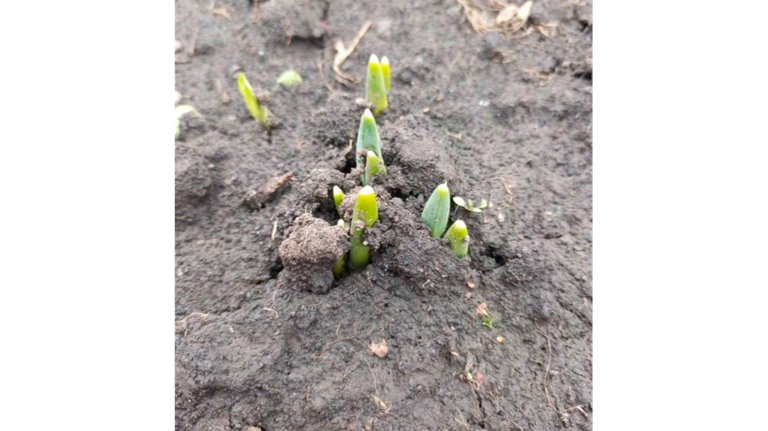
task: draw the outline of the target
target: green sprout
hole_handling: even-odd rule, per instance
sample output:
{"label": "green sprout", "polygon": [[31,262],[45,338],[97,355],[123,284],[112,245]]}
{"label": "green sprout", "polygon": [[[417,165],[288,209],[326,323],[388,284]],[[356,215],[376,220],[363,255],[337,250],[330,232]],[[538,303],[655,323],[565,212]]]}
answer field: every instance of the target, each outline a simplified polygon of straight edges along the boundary
{"label": "green sprout", "polygon": [[178,138],[181,133],[181,119],[184,115],[191,114],[198,117],[202,117],[199,113],[193,106],[189,105],[179,105],[175,107],[175,137]]}
{"label": "green sprout", "polygon": [[[370,110],[366,109],[361,119],[358,132],[356,144],[356,167],[362,170],[364,162],[364,150],[368,152],[374,152],[383,168],[384,160],[382,156],[380,138],[374,117]],[[361,177],[362,184],[365,185],[365,173]]]}
{"label": "green sprout", "polygon": [[243,97],[246,104],[253,118],[259,121],[267,128],[269,128],[268,119],[268,109],[260,107],[257,99],[252,88],[243,71],[236,72],[236,76],[238,88]]}
{"label": "green sprout", "polygon": [[462,220],[458,220],[453,223],[444,237],[450,241],[451,248],[456,256],[459,258],[464,258],[468,252],[469,237],[466,225]]}
{"label": "green sprout", "polygon": [[[338,258],[332,270],[332,271],[335,276],[339,276],[343,274],[346,262],[346,252]],[[339,219],[336,225],[346,229],[347,228],[343,220]]]}
{"label": "green sprout", "polygon": [[337,186],[333,186],[333,197],[335,206],[337,210],[337,212],[341,213],[341,211],[340,207],[344,197],[344,194],[342,190]]}
{"label": "green sprout", "polygon": [[491,329],[493,328],[493,322],[490,316],[489,315],[485,315],[481,317],[482,321],[482,325]]}
{"label": "green sprout", "polygon": [[382,72],[382,67],[377,56],[373,53],[370,57],[366,77],[366,84],[367,100],[371,103],[374,108],[374,114],[377,115],[382,111],[386,109],[388,105],[387,100],[387,91],[383,73]]}
{"label": "green sprout", "polygon": [[443,183],[436,188],[428,200],[422,213],[422,218],[429,228],[431,238],[439,238],[445,231],[449,217],[450,207],[450,191],[447,184]]}
{"label": "green sprout", "polygon": [[476,309],[477,315],[481,317],[482,325],[491,329],[493,328],[494,321],[489,312],[488,311],[487,305],[485,302],[478,305]]}
{"label": "green sprout", "polygon": [[381,68],[385,86],[387,93],[390,91],[391,87],[390,69],[390,65],[389,60],[387,56],[382,56],[380,63]]}
{"label": "green sprout", "polygon": [[466,201],[461,197],[453,197],[453,202],[458,206],[463,208],[468,211],[473,212],[483,212],[481,211],[489,205],[485,199],[481,199],[480,203],[475,207],[473,201],[468,199]]}
{"label": "green sprout", "polygon": [[363,185],[367,184],[376,173],[386,174],[386,168],[374,151],[367,151],[365,171],[361,179]]}
{"label": "green sprout", "polygon": [[370,261],[370,247],[363,241],[362,237],[366,228],[374,225],[378,219],[378,210],[375,193],[372,187],[366,185],[358,192],[351,223],[351,236],[350,241],[352,245],[349,254],[349,265],[351,270],[359,270],[365,267]]}
{"label": "green sprout", "polygon": [[293,70],[287,70],[282,72],[278,78],[277,83],[285,87],[289,88],[294,86],[303,82],[301,75],[297,72]]}

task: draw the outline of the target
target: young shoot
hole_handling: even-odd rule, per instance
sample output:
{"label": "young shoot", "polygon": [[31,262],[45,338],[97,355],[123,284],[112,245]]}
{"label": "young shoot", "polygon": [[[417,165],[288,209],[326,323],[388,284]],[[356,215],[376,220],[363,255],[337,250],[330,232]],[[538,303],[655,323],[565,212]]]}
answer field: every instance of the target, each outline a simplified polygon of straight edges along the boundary
{"label": "young shoot", "polygon": [[391,86],[390,69],[390,65],[389,60],[387,56],[383,56],[381,59],[380,64],[384,81],[385,87],[388,94],[390,92]]}
{"label": "young shoot", "polygon": [[387,99],[387,91],[381,65],[378,58],[374,53],[370,57],[366,77],[366,88],[367,100],[373,106],[375,116],[388,107]]}
{"label": "young shoot", "polygon": [[[361,119],[358,132],[356,144],[356,167],[362,170],[365,162],[364,154],[363,150],[370,152],[374,152],[382,166],[384,165],[384,160],[382,156],[380,138],[374,117],[370,110],[366,109]],[[361,177],[362,184],[366,185],[364,173]]]}
{"label": "young shoot", "polygon": [[375,151],[367,151],[366,158],[366,162],[365,171],[361,179],[363,185],[366,185],[371,179],[374,175],[379,173],[384,174],[386,173],[386,168],[381,161],[376,155]]}
{"label": "young shoot", "polygon": [[175,108],[175,137],[178,138],[181,133],[181,120],[183,116],[189,114],[202,118],[198,111],[191,105],[177,105]]}
{"label": "young shoot", "polygon": [[264,107],[260,107],[260,106],[253,90],[245,75],[241,70],[235,74],[237,81],[238,89],[243,97],[247,107],[253,118],[259,121],[267,128],[269,128],[268,119],[268,110]]}
{"label": "young shoot", "polygon": [[429,228],[431,238],[438,238],[445,232],[449,216],[450,208],[450,191],[447,184],[443,183],[436,188],[428,200],[422,213],[422,218]]}
{"label": "young shoot", "polygon": [[349,266],[351,270],[359,270],[365,267],[370,261],[370,247],[363,240],[363,234],[367,228],[373,226],[378,219],[378,211],[375,193],[372,187],[366,185],[358,192],[351,223],[351,233],[350,242],[352,246],[349,253]]}
{"label": "young shoot", "polygon": [[[339,256],[332,270],[334,276],[339,276],[343,274],[346,262],[346,253]],[[345,229],[347,228],[343,220],[338,220],[337,225]]]}
{"label": "young shoot", "polygon": [[451,248],[455,255],[460,259],[465,257],[468,252],[469,237],[466,225],[462,220],[458,220],[453,223],[446,233],[445,238],[449,240]]}
{"label": "young shoot", "polygon": [[278,76],[277,83],[287,88],[291,88],[295,85],[303,83],[301,75],[297,72],[293,70],[287,70],[283,72]]}
{"label": "young shoot", "polygon": [[[342,190],[337,186],[333,186],[333,196],[335,207],[337,211],[341,216],[341,212],[340,207],[344,197],[344,194]],[[343,220],[339,220],[342,221],[343,223]]]}
{"label": "young shoot", "polygon": [[483,212],[481,211],[489,205],[485,199],[481,199],[480,203],[476,206],[474,206],[474,201],[467,199],[466,201],[461,197],[453,197],[453,202],[458,206],[463,208],[468,211],[473,212]]}

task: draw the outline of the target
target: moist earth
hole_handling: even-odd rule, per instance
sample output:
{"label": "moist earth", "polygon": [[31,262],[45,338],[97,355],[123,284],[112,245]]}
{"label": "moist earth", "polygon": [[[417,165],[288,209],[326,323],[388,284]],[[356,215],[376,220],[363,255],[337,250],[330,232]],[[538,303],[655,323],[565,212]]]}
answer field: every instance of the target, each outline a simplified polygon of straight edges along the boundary
{"label": "moist earth", "polygon": [[[304,0],[253,2],[242,0],[176,0],[176,89],[205,119],[185,119],[176,146],[176,291],[175,300],[176,430],[515,430],[592,429],[592,5],[577,1],[535,1],[528,26],[511,34],[475,32],[461,4],[493,6],[494,2],[442,0],[426,2],[380,2]],[[353,145],[363,108],[364,83],[339,82],[332,68],[337,39],[348,45],[368,18],[373,23],[343,66],[344,72],[363,79],[369,54],[388,55],[393,66],[389,108],[377,117],[387,174],[371,181],[379,202],[379,222],[364,234],[372,249],[370,266],[334,279],[330,270],[337,255],[349,246],[337,219],[349,220],[359,182],[354,166]],[[493,204],[479,214],[451,205],[451,221],[465,220],[471,236],[469,256],[459,261],[444,240],[431,238],[419,215],[433,188],[446,181],[453,195]],[[234,66],[242,67],[275,122],[268,131],[250,116],[230,74]],[[288,90],[274,82],[288,68],[301,73],[303,83]],[[390,349],[383,358],[370,354],[369,344],[384,339]],[[347,194],[338,214],[330,195],[335,184]],[[557,23],[555,32],[539,30],[536,25]]]}

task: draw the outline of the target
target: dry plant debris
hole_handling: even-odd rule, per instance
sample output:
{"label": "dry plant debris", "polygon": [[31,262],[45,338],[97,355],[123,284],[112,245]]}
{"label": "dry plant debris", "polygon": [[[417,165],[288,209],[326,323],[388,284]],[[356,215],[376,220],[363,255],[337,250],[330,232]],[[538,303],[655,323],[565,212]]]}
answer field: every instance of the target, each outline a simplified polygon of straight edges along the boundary
{"label": "dry plant debris", "polygon": [[384,358],[389,353],[389,348],[386,340],[382,339],[380,342],[371,341],[368,347],[368,350],[371,355],[374,355],[380,358]]}
{"label": "dry plant debris", "polygon": [[348,47],[346,47],[342,39],[337,40],[334,47],[336,51],[336,54],[333,61],[332,68],[336,75],[336,80],[343,84],[358,83],[363,79],[345,73],[341,68],[342,65],[353,52],[360,41],[372,24],[372,20],[368,19],[362,26]]}
{"label": "dry plant debris", "polygon": [[533,6],[533,1],[529,0],[520,5],[509,3],[503,0],[457,0],[464,10],[464,15],[474,30],[478,33],[484,33],[497,31],[509,37],[518,32],[522,32],[520,37],[524,37],[536,31],[548,38],[554,37],[556,33],[557,22],[538,22],[531,17]]}

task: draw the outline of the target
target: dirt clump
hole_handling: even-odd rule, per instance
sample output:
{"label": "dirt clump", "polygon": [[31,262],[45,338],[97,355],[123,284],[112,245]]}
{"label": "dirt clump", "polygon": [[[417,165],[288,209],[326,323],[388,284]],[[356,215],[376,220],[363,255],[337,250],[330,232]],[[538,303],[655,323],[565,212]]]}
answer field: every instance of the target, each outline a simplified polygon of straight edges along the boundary
{"label": "dirt clump", "polygon": [[309,291],[315,293],[324,293],[329,290],[333,282],[332,268],[337,259],[349,250],[350,246],[347,240],[347,236],[342,227],[329,225],[326,221],[312,217],[310,214],[303,214],[297,218],[288,232],[288,238],[279,246],[279,255],[284,267],[280,275],[280,283],[295,289]]}
{"label": "dirt clump", "polygon": [[177,222],[193,223],[195,219],[194,208],[201,204],[211,188],[212,180],[209,164],[203,156],[193,149],[183,144],[177,143],[176,147],[175,182],[175,206]]}

